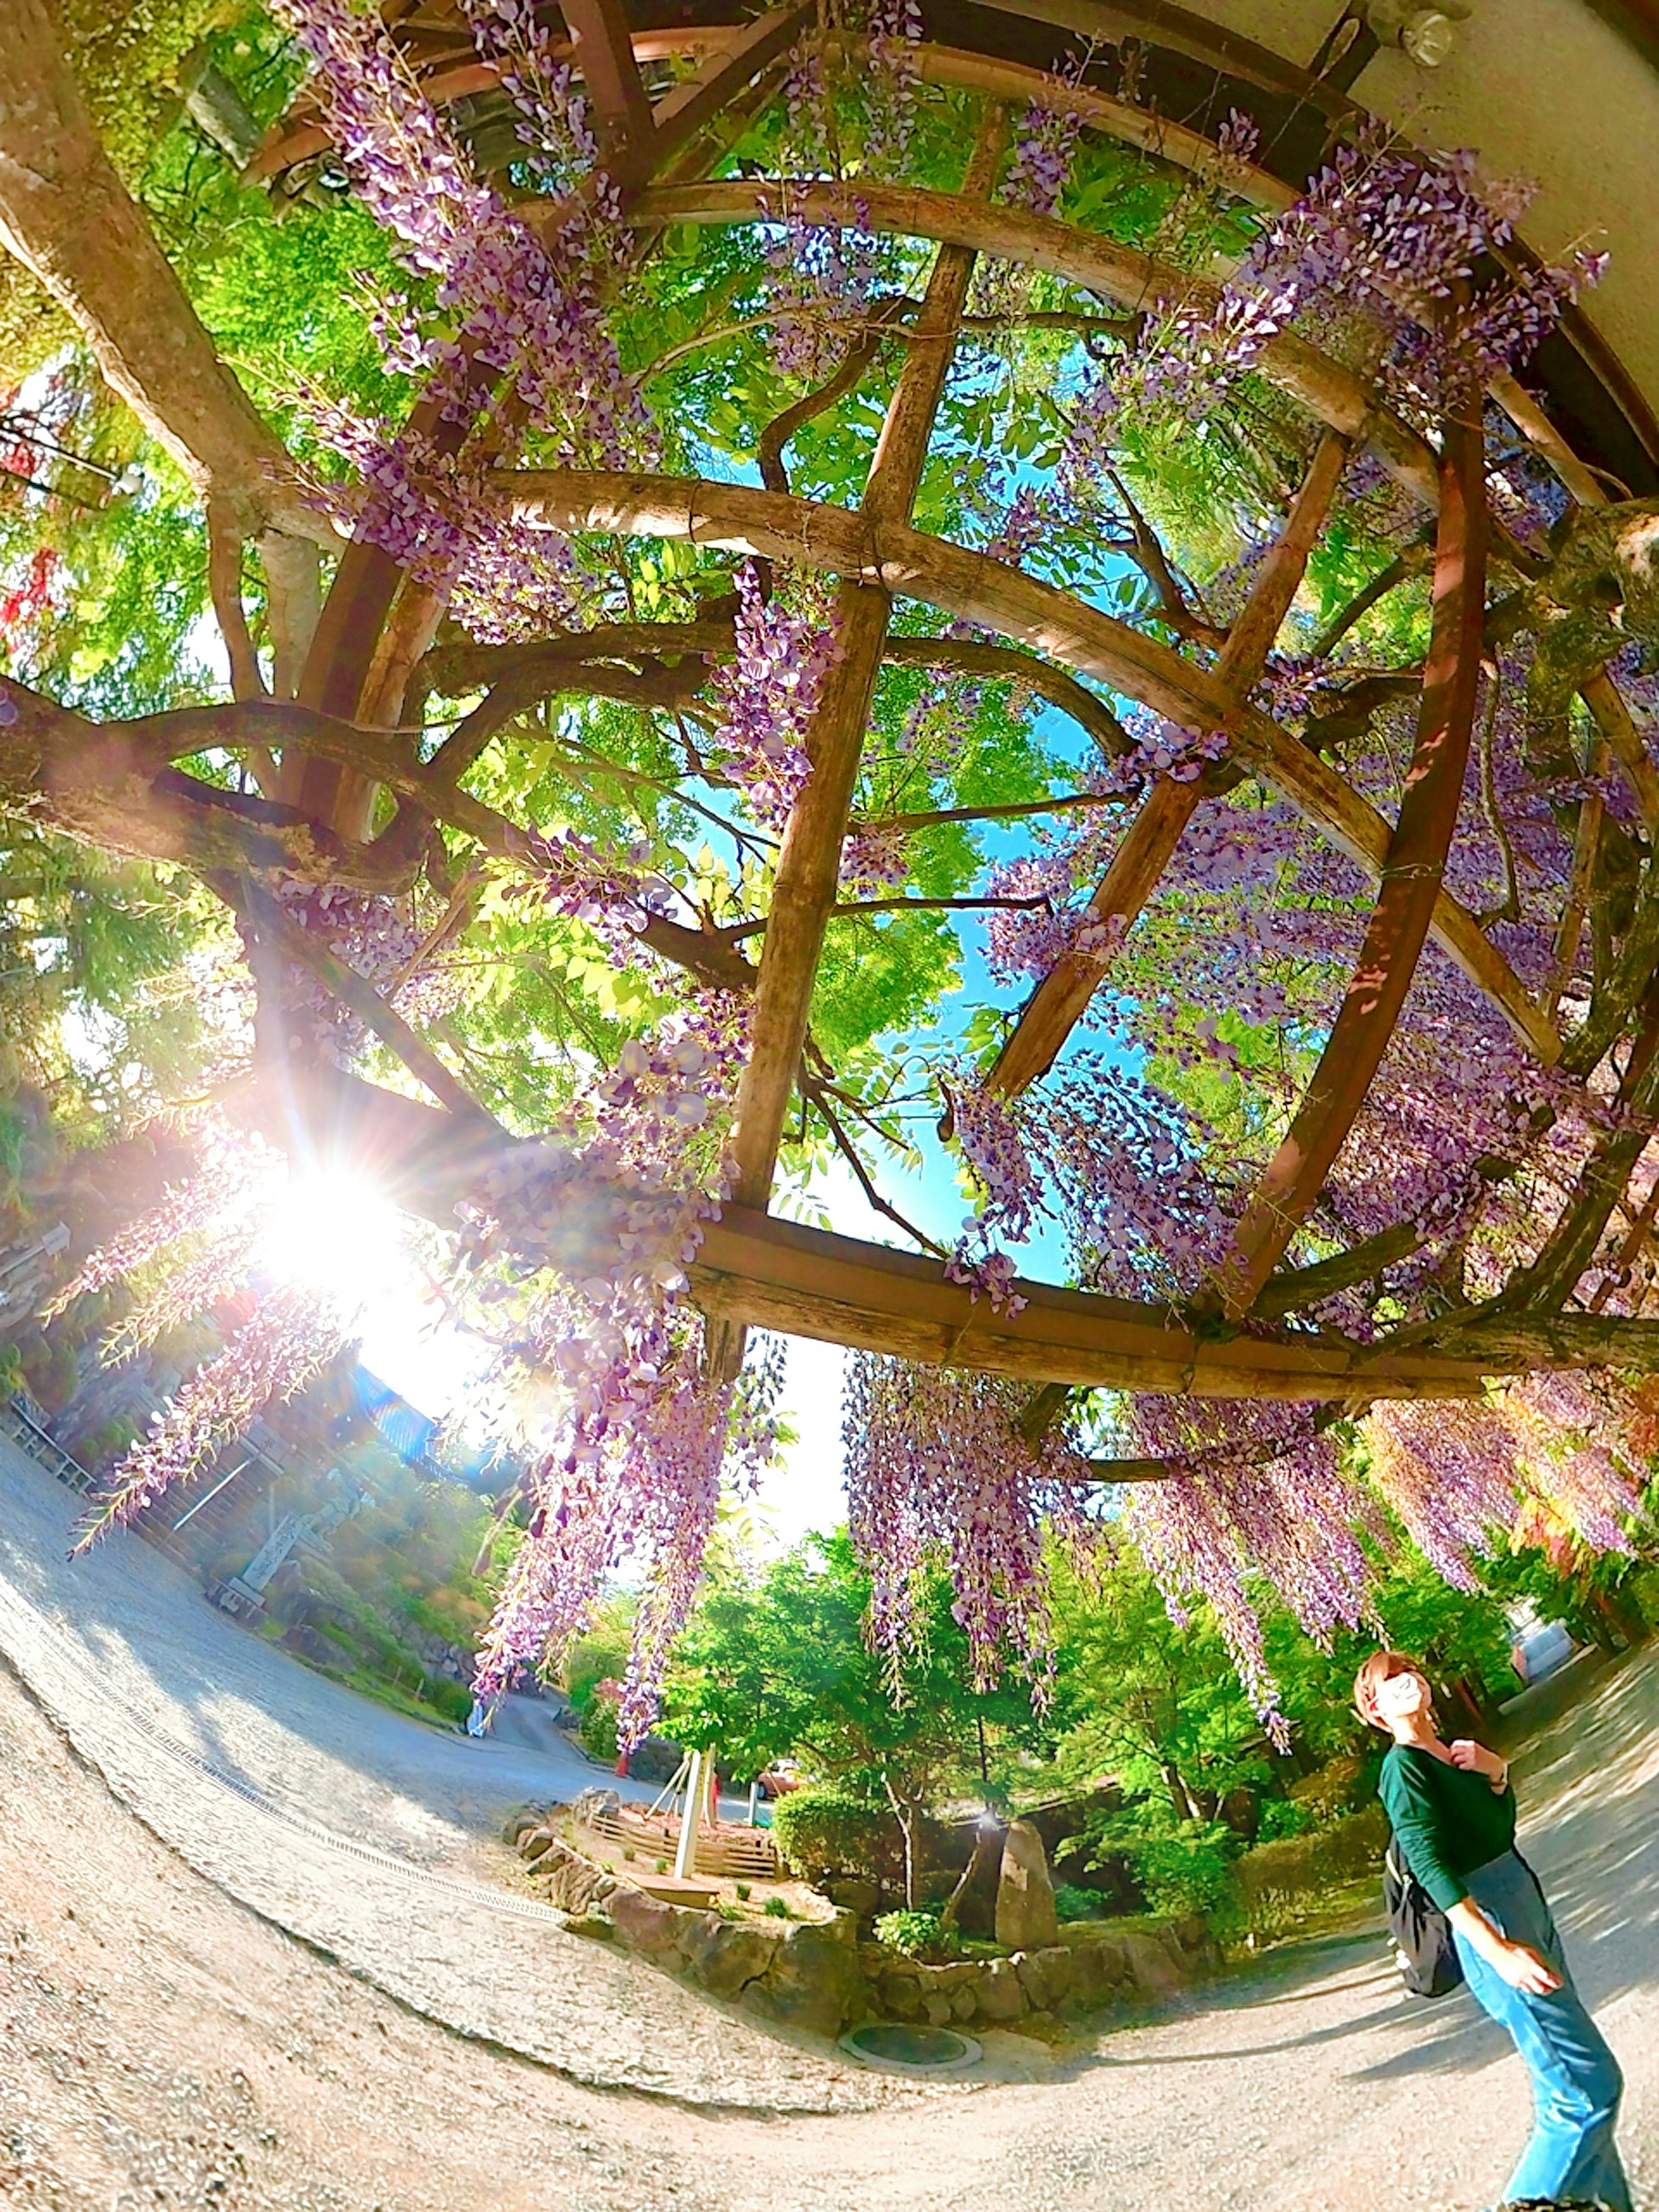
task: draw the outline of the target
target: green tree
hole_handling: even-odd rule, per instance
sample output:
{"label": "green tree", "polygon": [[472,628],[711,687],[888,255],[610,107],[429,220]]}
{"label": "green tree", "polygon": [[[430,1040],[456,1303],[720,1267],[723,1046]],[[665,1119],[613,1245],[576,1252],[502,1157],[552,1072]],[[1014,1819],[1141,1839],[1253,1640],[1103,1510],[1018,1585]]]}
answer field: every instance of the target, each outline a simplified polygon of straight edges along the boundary
{"label": "green tree", "polygon": [[1131,1800],[1160,1800],[1176,1822],[1212,1819],[1222,1796],[1242,1782],[1261,1783],[1269,1773],[1260,1721],[1244,1698],[1219,1631],[1205,1607],[1196,1606],[1182,1623],[1173,1620],[1154,1580],[1133,1551],[1125,1547],[1087,1575],[1060,1561],[1055,1573],[1055,1618],[1059,1644],[1059,1765],[1068,1779],[1081,1785],[1109,1776]]}
{"label": "green tree", "polygon": [[926,1878],[924,1815],[963,1788],[988,1799],[1006,1796],[1018,1771],[1018,1754],[1044,1740],[1024,1686],[1012,1682],[985,1694],[972,1689],[965,1639],[950,1615],[950,1591],[942,1573],[933,1583],[927,1642],[908,1657],[901,1680],[872,1652],[864,1631],[872,1591],[845,1529],[809,1539],[750,1582],[728,1582],[709,1590],[677,1646],[664,1697],[665,1723],[683,1741],[715,1747],[738,1773],[757,1771],[775,1758],[793,1753],[811,1772],[890,1808],[903,1838],[908,1905],[917,1904]]}

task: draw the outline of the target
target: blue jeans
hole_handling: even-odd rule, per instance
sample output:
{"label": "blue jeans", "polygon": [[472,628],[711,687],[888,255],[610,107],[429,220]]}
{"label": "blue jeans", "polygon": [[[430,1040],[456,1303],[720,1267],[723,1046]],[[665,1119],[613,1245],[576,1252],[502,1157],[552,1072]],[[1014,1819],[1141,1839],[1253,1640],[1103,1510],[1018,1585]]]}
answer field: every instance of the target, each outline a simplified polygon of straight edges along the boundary
{"label": "blue jeans", "polygon": [[1454,1938],[1469,1988],[1480,2006],[1510,2033],[1532,2075],[1535,2131],[1504,2191],[1505,2199],[1583,2199],[1607,2206],[1608,2212],[1632,2212],[1630,2189],[1613,2138],[1624,2083],[1620,2067],[1572,1985],[1558,1932],[1536,1879],[1512,1850],[1467,1875],[1469,1896],[1508,1937],[1533,1947],[1564,1977],[1560,1989],[1547,1996],[1529,1996],[1513,1988],[1454,1930]]}

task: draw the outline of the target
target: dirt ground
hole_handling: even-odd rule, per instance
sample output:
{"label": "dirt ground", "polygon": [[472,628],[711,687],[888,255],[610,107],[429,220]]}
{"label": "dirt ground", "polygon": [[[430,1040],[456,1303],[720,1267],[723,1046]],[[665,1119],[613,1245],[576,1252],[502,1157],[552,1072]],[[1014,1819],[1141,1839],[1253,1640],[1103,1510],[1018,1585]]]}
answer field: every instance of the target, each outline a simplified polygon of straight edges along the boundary
{"label": "dirt ground", "polygon": [[[90,1765],[58,1723],[82,1722],[63,1681],[0,1666],[0,2201],[71,2212],[219,2207],[235,2212],[517,2212],[517,2207],[615,2212],[638,2205],[704,2212],[1468,2212],[1492,2203],[1527,2130],[1525,2075],[1504,2040],[1462,1995],[1429,2008],[1403,1999],[1372,1929],[1285,1948],[1251,1970],[1141,2022],[1107,2021],[1070,2053],[1000,2034],[981,2076],[927,2087],[860,2073],[830,2049],[782,2041],[549,1923],[444,1895],[441,1912],[404,1900],[433,1875],[373,1867],[275,1818],[216,1861],[203,1808],[223,1786],[163,1761],[141,1773],[118,1731],[140,1687],[133,1648],[101,1630],[124,1697]],[[1528,1845],[1555,1904],[1582,1981],[1631,2083],[1621,2136],[1645,2212],[1659,2206],[1659,1653],[1647,1652],[1595,1676],[1590,1697],[1543,1725],[1519,1764]],[[7,1648],[24,1649],[22,1590],[8,1586]],[[20,1500],[9,1486],[0,1534],[16,1534]],[[376,1946],[361,1932],[368,1905],[384,1921]],[[58,1646],[38,1639],[25,1654],[44,1668]],[[223,1717],[200,1682],[203,1725]],[[521,2039],[513,2051],[489,2027],[498,2017]]]}

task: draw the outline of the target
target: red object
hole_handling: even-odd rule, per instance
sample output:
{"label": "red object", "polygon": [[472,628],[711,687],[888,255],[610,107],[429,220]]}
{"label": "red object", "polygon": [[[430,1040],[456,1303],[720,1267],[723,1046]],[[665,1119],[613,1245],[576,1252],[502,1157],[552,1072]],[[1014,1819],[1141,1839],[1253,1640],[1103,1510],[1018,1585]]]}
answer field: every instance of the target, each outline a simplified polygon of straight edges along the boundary
{"label": "red object", "polygon": [[615,1770],[617,1776],[625,1778],[629,1775],[630,1754],[625,1751],[619,1754]]}

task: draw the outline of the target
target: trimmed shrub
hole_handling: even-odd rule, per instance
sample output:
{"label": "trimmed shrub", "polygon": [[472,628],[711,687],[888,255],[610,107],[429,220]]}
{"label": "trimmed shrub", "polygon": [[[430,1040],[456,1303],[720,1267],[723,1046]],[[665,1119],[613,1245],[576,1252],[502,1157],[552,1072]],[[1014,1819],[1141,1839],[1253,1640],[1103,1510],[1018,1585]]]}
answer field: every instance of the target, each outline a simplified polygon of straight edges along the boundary
{"label": "trimmed shrub", "polygon": [[942,1963],[958,1954],[959,1944],[955,1929],[944,1929],[939,1911],[931,1910],[901,1910],[881,1915],[872,1923],[876,1941],[905,1958],[925,1963]]}
{"label": "trimmed shrub", "polygon": [[1261,1844],[1300,1835],[1313,1825],[1313,1815],[1305,1805],[1288,1798],[1273,1798],[1265,1801],[1261,1807],[1256,1843]]}
{"label": "trimmed shrub", "polygon": [[1237,1861],[1231,1871],[1239,1904],[1249,1925],[1268,1934],[1291,1924],[1321,1894],[1373,1873],[1380,1884],[1382,1859],[1388,1840],[1388,1823],[1381,1806],[1375,1802],[1323,1829],[1314,1829],[1259,1845]]}
{"label": "trimmed shrub", "polygon": [[422,1691],[422,1698],[450,1721],[464,1723],[471,1711],[473,1694],[469,1686],[446,1676],[428,1674]]}
{"label": "trimmed shrub", "polygon": [[1314,1825],[1325,1827],[1337,1821],[1355,1808],[1363,1792],[1367,1763],[1363,1757],[1353,1754],[1341,1754],[1331,1759],[1314,1772],[1291,1784],[1287,1793],[1291,1800],[1305,1810]]}
{"label": "trimmed shrub", "polygon": [[609,1696],[590,1696],[580,1717],[580,1737],[584,1748],[593,1759],[613,1765],[619,1754],[617,1726],[618,1707],[616,1700]]}
{"label": "trimmed shrub", "polygon": [[1235,1901],[1233,1867],[1236,1840],[1221,1823],[1187,1821],[1173,1832],[1147,1837],[1130,1844],[1130,1855],[1150,1909],[1156,1915],[1179,1917],[1196,1913],[1211,1919],[1224,1918]]}
{"label": "trimmed shrub", "polygon": [[814,1785],[787,1794],[773,1807],[771,1832],[780,1853],[793,1870],[817,1886],[832,1876],[851,1876],[884,1884],[890,1875],[895,1847],[892,1814],[852,1793],[830,1785]]}

